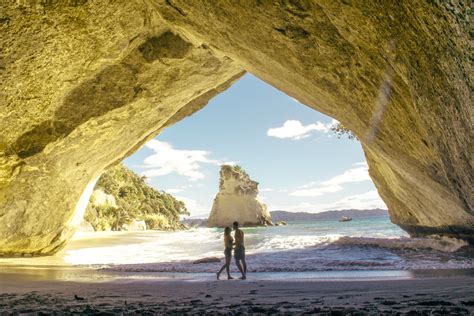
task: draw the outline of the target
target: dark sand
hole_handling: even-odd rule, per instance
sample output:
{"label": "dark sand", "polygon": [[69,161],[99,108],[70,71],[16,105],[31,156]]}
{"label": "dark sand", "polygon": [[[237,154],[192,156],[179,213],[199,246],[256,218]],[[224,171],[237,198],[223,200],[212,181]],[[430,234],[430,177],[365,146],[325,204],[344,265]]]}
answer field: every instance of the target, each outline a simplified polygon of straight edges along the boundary
{"label": "dark sand", "polygon": [[474,275],[473,270],[400,272],[399,277],[390,273],[385,276],[376,273],[360,275],[356,273],[316,274],[298,274],[298,278],[289,279],[292,273],[280,274],[250,274],[248,281],[234,280],[215,280],[212,274],[179,274],[111,274],[93,270],[64,269],[60,270],[44,268],[7,269],[0,273],[0,315],[17,314],[99,314],[104,315],[127,314],[160,314],[164,313],[181,314],[207,313],[218,314],[298,314],[306,313],[319,315],[474,315]]}

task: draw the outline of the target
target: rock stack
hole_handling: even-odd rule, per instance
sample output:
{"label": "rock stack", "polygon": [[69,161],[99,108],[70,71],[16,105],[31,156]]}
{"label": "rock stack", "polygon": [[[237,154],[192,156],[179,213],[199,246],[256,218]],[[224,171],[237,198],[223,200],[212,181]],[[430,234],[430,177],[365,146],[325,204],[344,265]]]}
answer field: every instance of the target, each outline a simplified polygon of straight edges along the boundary
{"label": "rock stack", "polygon": [[208,221],[208,227],[220,227],[231,226],[234,221],[238,221],[241,225],[248,226],[260,226],[273,225],[271,221],[271,216],[267,209],[266,205],[259,200],[258,195],[258,182],[251,180],[246,172],[239,166],[222,165],[220,172],[220,180],[219,191],[215,197],[212,209]]}

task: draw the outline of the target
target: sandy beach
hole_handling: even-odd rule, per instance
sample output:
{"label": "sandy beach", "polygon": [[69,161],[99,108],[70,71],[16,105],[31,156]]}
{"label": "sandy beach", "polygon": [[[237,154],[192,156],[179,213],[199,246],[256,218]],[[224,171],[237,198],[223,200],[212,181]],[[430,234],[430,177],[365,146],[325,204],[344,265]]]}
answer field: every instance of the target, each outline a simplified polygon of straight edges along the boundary
{"label": "sandy beach", "polygon": [[292,274],[266,273],[250,273],[248,281],[234,280],[214,280],[215,275],[190,273],[172,274],[155,273],[142,275],[104,272],[87,269],[63,269],[59,271],[53,268],[25,269],[12,268],[0,273],[0,311],[1,315],[16,314],[99,314],[104,315],[127,314],[160,314],[164,313],[179,314],[282,314],[359,315],[472,315],[474,311],[474,270],[414,271],[387,272],[377,271],[366,273],[348,272]]}
{"label": "sandy beach", "polygon": [[378,1],[260,1],[149,0],[103,1],[72,0],[64,1],[0,0],[0,316],[79,315],[422,315],[474,315],[474,180],[472,152],[473,85],[472,58],[472,0]]}
{"label": "sandy beach", "polygon": [[[222,263],[193,264],[193,260],[202,256],[220,255],[220,233],[207,230],[176,232],[105,232],[77,236],[66,248],[55,256],[27,258],[3,258],[0,262],[0,315],[81,314],[121,315],[128,314],[290,314],[353,315],[472,315],[474,311],[474,273],[471,247],[453,251],[459,247],[455,240],[421,239],[377,239],[377,246],[331,243],[319,246],[309,246],[319,241],[318,236],[281,235],[278,229],[270,230],[253,234],[248,230],[249,250],[264,249],[248,255],[249,271],[248,280],[216,280],[215,273]],[[231,272],[234,277],[240,276],[232,263]],[[358,242],[375,241],[371,239],[353,239]],[[411,269],[420,266],[425,269]]]}

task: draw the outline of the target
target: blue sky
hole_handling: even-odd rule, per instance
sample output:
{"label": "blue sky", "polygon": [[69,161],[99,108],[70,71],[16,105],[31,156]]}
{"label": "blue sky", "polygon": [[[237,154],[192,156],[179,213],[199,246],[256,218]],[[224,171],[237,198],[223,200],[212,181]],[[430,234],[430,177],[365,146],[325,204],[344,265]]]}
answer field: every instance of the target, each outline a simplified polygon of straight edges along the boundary
{"label": "blue sky", "polygon": [[318,212],[335,209],[385,207],[368,175],[364,154],[358,141],[345,138],[338,139],[330,130],[330,126],[335,123],[331,118],[304,105],[248,73],[227,90],[212,99],[204,109],[168,128],[133,155],[126,159],[124,163],[137,173],[148,177],[148,182],[157,189],[167,191],[185,202],[193,217],[208,216],[215,195],[218,190],[220,163],[237,163],[247,171],[252,179],[259,182],[260,195],[270,210],[278,210]]}

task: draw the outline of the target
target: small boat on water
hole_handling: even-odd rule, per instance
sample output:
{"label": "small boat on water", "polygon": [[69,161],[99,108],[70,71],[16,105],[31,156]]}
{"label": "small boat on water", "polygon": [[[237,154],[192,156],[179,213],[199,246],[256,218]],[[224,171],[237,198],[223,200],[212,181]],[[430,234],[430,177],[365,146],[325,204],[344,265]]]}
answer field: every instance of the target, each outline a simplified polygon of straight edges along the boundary
{"label": "small boat on water", "polygon": [[339,222],[347,222],[352,220],[352,219],[351,217],[343,216],[339,219]]}

